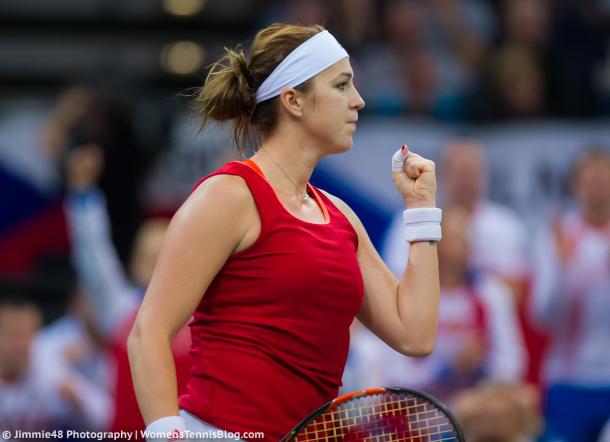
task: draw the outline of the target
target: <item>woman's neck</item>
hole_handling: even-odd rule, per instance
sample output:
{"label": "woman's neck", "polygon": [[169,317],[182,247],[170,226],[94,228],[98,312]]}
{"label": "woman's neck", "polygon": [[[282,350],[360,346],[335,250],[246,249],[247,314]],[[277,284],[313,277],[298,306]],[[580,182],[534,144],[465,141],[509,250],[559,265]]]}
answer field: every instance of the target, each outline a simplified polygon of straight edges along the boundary
{"label": "woman's neck", "polygon": [[257,152],[251,157],[261,168],[268,179],[282,189],[294,190],[296,186],[300,192],[306,192],[308,182],[309,182],[314,169],[321,158],[316,149],[299,140],[299,137],[282,136],[279,134],[263,141]]}

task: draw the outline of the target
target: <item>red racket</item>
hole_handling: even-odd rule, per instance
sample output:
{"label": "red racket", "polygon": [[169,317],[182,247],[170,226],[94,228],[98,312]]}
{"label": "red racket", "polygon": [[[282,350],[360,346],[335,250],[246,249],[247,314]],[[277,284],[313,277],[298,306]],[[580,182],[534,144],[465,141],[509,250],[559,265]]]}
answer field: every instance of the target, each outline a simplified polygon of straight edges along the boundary
{"label": "red racket", "polygon": [[327,403],[308,416],[283,438],[281,442],[322,441],[328,442],[351,441],[397,441],[420,442],[436,441],[451,442],[465,442],[464,436],[455,418],[443,404],[433,397],[423,392],[401,388],[373,388],[347,394]]}

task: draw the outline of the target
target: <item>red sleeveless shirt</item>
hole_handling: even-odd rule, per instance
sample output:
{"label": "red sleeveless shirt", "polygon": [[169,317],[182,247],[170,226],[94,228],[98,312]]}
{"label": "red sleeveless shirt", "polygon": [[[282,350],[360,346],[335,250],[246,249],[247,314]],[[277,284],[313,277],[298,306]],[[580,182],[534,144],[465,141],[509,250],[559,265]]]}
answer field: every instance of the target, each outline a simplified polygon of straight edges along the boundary
{"label": "red sleeveless shirt", "polygon": [[191,353],[193,364],[186,394],[180,397],[180,406],[202,420],[227,431],[239,432],[254,431],[264,432],[266,441],[277,441],[310,412],[337,395],[349,347],[349,327],[360,307],[363,296],[363,282],[356,255],[358,246],[357,235],[350,222],[327,197],[309,184],[309,192],[323,210],[327,222],[321,225],[297,219],[284,208],[271,186],[254,164],[231,162],[201,180],[220,174],[237,175],[245,181],[257,206],[261,224],[260,235],[252,246],[231,256],[212,282],[195,312],[190,324],[192,339]]}

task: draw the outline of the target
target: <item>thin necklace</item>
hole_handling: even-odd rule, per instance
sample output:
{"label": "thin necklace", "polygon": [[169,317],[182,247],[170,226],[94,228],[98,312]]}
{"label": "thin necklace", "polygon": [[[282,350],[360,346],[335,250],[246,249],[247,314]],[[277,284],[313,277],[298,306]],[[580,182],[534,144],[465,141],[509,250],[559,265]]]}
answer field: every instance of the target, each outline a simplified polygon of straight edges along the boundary
{"label": "thin necklace", "polygon": [[264,152],[275,164],[282,173],[294,186],[297,192],[301,198],[302,199],[301,203],[304,203],[309,200],[310,197],[307,191],[303,193],[300,191],[298,186],[295,181],[293,181],[291,177],[287,174],[275,159],[262,147],[259,149]]}

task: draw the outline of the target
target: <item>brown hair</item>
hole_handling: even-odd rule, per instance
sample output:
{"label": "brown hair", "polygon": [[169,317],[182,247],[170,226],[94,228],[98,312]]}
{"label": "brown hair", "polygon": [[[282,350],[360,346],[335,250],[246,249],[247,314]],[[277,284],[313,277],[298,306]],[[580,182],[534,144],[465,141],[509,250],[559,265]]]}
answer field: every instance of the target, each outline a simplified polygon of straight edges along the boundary
{"label": "brown hair", "polygon": [[[255,99],[256,91],[261,84],[290,52],[307,40],[325,29],[320,25],[306,26],[277,23],[269,26],[258,32],[250,48],[250,57],[249,61],[241,48],[233,49],[225,48],[225,55],[213,64],[195,101],[195,107],[201,113],[202,127],[211,119],[221,122],[234,120],[232,134],[238,149],[243,155],[246,147],[259,140],[260,135],[267,135],[276,128],[278,115],[277,96],[256,105]],[[311,82],[309,80],[294,88],[304,93],[308,92]]]}

